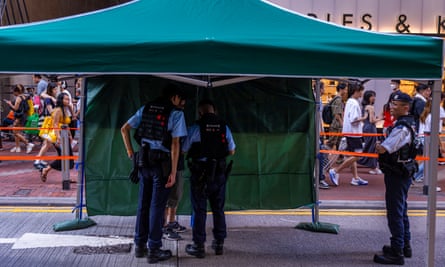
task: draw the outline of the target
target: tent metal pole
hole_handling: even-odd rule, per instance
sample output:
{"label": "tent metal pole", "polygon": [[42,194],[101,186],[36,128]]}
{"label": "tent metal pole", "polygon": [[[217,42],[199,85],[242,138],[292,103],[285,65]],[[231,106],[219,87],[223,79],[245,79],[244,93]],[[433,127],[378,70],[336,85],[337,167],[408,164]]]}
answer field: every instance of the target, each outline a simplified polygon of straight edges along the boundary
{"label": "tent metal pole", "polygon": [[248,76],[244,77],[239,77],[227,79],[212,82],[212,86],[213,88],[227,85],[237,83],[253,80],[263,78],[261,77],[255,77]]}
{"label": "tent metal pole", "polygon": [[84,116],[86,101],[85,93],[86,91],[86,78],[83,78],[81,86],[81,92],[79,101],[81,101],[80,109],[79,116],[80,114],[79,123],[79,129],[78,152],[78,162],[79,166],[77,182],[76,213],[76,218],[80,220],[82,219],[83,199],[83,192],[85,180],[84,179],[84,172],[85,168],[84,161],[84,150],[85,152],[84,143]]}
{"label": "tent metal pole", "polygon": [[185,77],[178,75],[152,75],[155,76],[160,77],[166,79],[177,81],[201,87],[207,87],[208,82],[206,81],[202,81],[197,79],[186,77]]}
{"label": "tent metal pole", "polygon": [[315,108],[315,144],[316,142],[315,153],[316,156],[315,161],[315,168],[313,182],[314,190],[315,204],[313,208],[313,223],[319,223],[319,183],[319,179],[320,169],[319,159],[318,156],[320,148],[320,131],[322,126],[320,116],[321,103],[320,90],[321,84],[320,79],[316,79],[315,84],[315,99],[316,103]]}
{"label": "tent metal pole", "polygon": [[442,80],[436,80],[432,89],[431,127],[431,132],[429,148],[429,161],[427,165],[430,175],[425,178],[429,179],[428,198],[427,225],[427,261],[426,266],[430,267],[434,267],[435,249],[436,216],[437,200],[436,188],[437,184],[437,163],[438,155],[437,151],[439,143],[439,113],[440,107]]}

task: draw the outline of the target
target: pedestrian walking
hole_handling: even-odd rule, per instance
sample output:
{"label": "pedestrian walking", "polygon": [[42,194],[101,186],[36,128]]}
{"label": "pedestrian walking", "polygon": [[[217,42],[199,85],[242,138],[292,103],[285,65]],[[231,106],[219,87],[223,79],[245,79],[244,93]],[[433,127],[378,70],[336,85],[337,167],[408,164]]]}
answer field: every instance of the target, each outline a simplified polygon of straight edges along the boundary
{"label": "pedestrian walking", "polygon": [[[361,106],[358,99],[363,96],[364,86],[360,83],[349,84],[348,94],[349,96],[345,107],[342,133],[345,135],[347,144],[347,150],[350,152],[362,153],[363,151],[362,139],[360,135],[363,133],[363,122],[366,118],[362,113]],[[335,186],[339,186],[339,173],[343,168],[351,167],[352,176],[350,184],[356,186],[368,185],[368,181],[365,180],[358,176],[357,165],[358,156],[351,156],[338,166],[330,169],[329,174],[331,181]]]}

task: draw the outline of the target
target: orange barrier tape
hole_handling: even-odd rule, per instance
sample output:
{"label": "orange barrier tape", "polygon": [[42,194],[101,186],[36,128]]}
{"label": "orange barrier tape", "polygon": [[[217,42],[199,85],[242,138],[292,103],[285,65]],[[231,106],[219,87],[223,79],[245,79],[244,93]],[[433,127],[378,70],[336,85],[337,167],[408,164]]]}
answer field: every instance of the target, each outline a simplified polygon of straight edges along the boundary
{"label": "orange barrier tape", "polygon": [[343,155],[348,156],[365,157],[377,158],[378,156],[378,154],[374,153],[368,153],[352,152],[346,151],[328,150],[320,150],[320,153],[335,154]]}
{"label": "orange barrier tape", "polygon": [[[0,127],[0,130],[31,130],[49,129],[61,130],[63,128],[46,128],[30,127]],[[72,130],[79,130],[79,128],[67,128],[65,129]]]}
{"label": "orange barrier tape", "polygon": [[320,135],[325,136],[355,136],[359,137],[364,136],[374,136],[378,137],[380,136],[384,136],[383,134],[375,133],[364,133],[360,134],[356,133],[343,133],[325,132],[320,132]]}
{"label": "orange barrier tape", "polygon": [[[377,136],[375,137],[381,136],[385,136],[384,134],[376,133],[364,133],[360,134],[356,133],[347,133],[329,132],[320,132],[320,135],[323,136]],[[422,135],[417,135],[421,137],[424,136],[430,136],[430,134],[420,134]],[[440,137],[445,137],[445,134],[439,134]]]}
{"label": "orange barrier tape", "polygon": [[[376,153],[369,153],[353,152],[345,151],[327,150],[320,150],[320,153],[331,154],[336,154],[348,156],[365,157],[378,158],[378,154]],[[417,156],[416,159],[418,161],[426,161],[430,159],[429,157],[421,156]],[[445,158],[438,158],[438,161],[443,162],[445,162]]]}
{"label": "orange barrier tape", "polygon": [[22,155],[18,156],[0,156],[0,160],[8,161],[27,160],[25,161],[38,160],[77,160],[78,158],[78,156],[33,156],[29,156]]}

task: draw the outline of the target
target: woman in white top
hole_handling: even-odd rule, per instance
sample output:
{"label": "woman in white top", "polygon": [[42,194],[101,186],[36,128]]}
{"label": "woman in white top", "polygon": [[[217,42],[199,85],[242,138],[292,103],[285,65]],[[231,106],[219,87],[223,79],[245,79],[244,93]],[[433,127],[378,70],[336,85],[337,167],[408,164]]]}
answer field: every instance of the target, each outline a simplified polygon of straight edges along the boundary
{"label": "woman in white top", "polygon": [[[349,98],[346,103],[344,114],[342,132],[346,138],[347,144],[347,151],[361,153],[363,149],[361,134],[362,134],[363,122],[367,117],[362,115],[361,105],[359,101],[363,94],[364,88],[362,84],[357,83],[355,84],[349,84],[348,92]],[[331,181],[335,186],[339,186],[339,173],[343,168],[351,167],[352,174],[351,185],[367,185],[368,181],[364,180],[358,176],[357,165],[357,160],[361,157],[351,156],[345,160],[342,164],[329,170],[329,174]]]}

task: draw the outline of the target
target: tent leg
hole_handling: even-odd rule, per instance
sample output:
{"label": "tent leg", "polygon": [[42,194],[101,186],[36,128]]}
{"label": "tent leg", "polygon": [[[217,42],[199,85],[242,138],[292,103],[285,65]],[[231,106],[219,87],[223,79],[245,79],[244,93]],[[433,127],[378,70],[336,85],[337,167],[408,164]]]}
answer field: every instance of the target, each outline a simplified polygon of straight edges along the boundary
{"label": "tent leg", "polygon": [[428,242],[427,247],[427,259],[426,266],[434,266],[435,250],[436,217],[437,201],[437,195],[436,191],[437,181],[437,159],[438,155],[437,150],[439,143],[439,109],[441,96],[442,82],[441,80],[435,80],[431,97],[432,98],[431,119],[431,131],[429,147],[429,160],[426,166],[429,176],[424,178],[428,180],[428,197],[427,228],[427,238]]}
{"label": "tent leg", "polygon": [[84,176],[84,136],[84,116],[86,101],[86,80],[82,84],[82,90],[80,98],[81,104],[80,114],[79,141],[78,143],[79,147],[79,155],[77,165],[80,169],[78,171],[76,206],[74,207],[73,212],[75,211],[75,219],[59,223],[53,224],[53,231],[64,231],[80,229],[86,228],[97,224],[89,218],[82,219],[82,214],[84,205],[83,202]]}
{"label": "tent leg", "polygon": [[315,150],[317,156],[315,160],[315,165],[313,179],[313,183],[315,203],[311,206],[312,216],[312,223],[300,223],[294,228],[316,232],[321,232],[337,234],[339,233],[339,226],[335,224],[325,223],[319,222],[319,175],[320,171],[319,165],[319,161],[318,157],[320,145],[320,137],[319,133],[321,128],[320,112],[321,108],[320,91],[321,84],[320,79],[316,79],[315,90],[316,107],[315,112],[315,136],[317,144]]}

